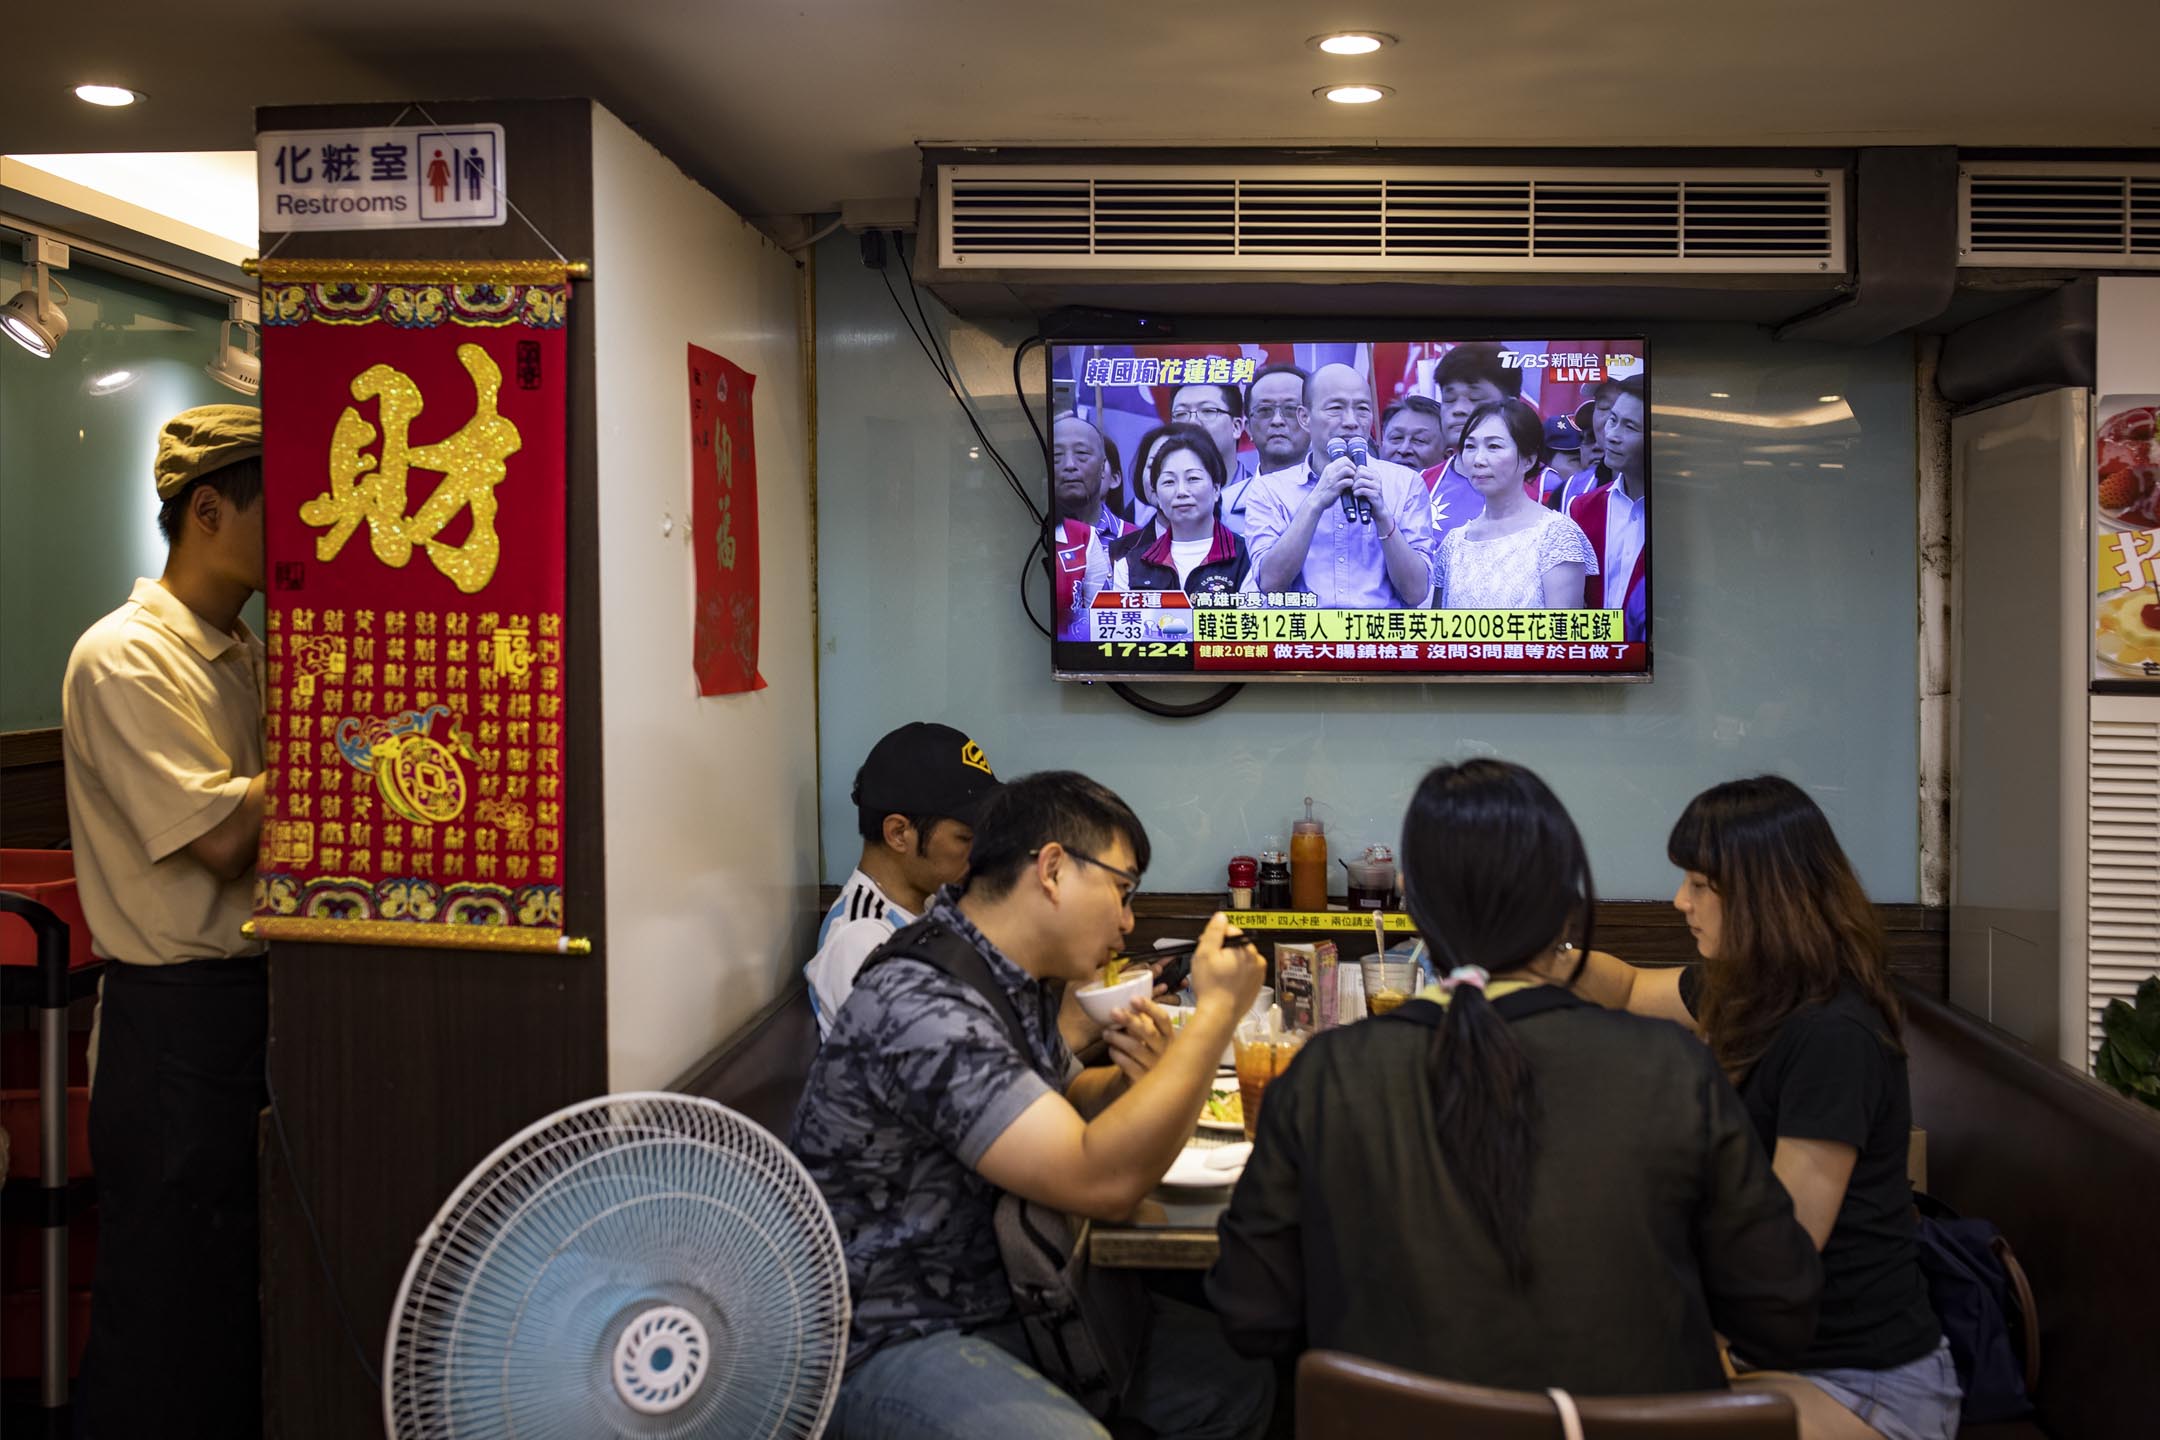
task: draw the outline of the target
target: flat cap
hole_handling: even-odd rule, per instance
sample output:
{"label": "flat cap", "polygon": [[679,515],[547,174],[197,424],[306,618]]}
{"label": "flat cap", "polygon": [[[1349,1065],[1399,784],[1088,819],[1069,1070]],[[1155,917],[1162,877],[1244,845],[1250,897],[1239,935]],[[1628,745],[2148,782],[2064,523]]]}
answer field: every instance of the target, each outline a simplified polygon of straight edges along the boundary
{"label": "flat cap", "polygon": [[239,404],[214,404],[188,409],[170,418],[160,430],[154,467],[156,492],[160,501],[171,499],[191,482],[218,469],[263,454],[261,409]]}

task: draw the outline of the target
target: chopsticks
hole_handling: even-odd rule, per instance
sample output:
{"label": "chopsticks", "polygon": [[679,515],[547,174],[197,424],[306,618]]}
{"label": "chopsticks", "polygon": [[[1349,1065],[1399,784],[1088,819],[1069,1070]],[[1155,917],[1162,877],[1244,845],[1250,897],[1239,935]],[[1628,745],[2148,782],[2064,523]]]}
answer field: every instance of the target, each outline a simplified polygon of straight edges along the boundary
{"label": "chopsticks", "polygon": [[[1145,952],[1131,952],[1115,957],[1131,964],[1146,964],[1155,960],[1179,958],[1195,953],[1199,945],[1198,940],[1178,942]],[[1226,947],[1240,947],[1258,950],[1257,944],[1247,935],[1226,936],[1223,943]]]}

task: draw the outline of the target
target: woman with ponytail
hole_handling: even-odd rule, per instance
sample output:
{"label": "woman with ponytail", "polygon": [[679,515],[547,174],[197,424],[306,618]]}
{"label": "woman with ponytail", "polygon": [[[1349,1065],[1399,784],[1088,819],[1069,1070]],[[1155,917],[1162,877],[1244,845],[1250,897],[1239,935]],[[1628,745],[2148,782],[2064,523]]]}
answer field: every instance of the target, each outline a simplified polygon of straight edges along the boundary
{"label": "woman with ponytail", "polygon": [[1581,840],[1567,812],[1537,776],[1512,763],[1476,760],[1432,770],[1414,793],[1400,846],[1407,907],[1446,978],[1388,1016],[1319,1033],[1267,1091],[1253,1153],[1220,1226],[1221,1256],[1206,1285],[1231,1343],[1247,1355],[1289,1357],[1314,1346],[1336,1349],[1466,1383],[1597,1395],[1723,1389],[1717,1333],[1758,1354],[1797,1355],[1813,1332],[1820,1266],[1728,1082],[1703,1047],[1677,1027],[1595,1007],[1569,992],[1589,943],[1595,892]]}
{"label": "woman with ponytail", "polygon": [[[1921,1272],[1907,1162],[1912,1112],[1898,1002],[1887,981],[1882,925],[1819,805],[1793,782],[1770,774],[1717,785],[1691,800],[1668,838],[1668,858],[1684,875],[1673,902],[1686,918],[1703,965],[1640,970],[1606,954],[1590,955],[1575,988],[1600,1004],[1679,1022],[1698,1032],[1734,1084],[1799,1218],[1821,1252],[1824,1274],[1818,1331],[1793,1374],[1763,1373],[1742,1378],[1789,1394],[1800,1413],[1802,1440],[1946,1440],[1957,1431],[1962,1399],[1954,1365]],[[1768,1373],[1782,1364],[1751,1353],[1734,1338],[1734,1358]]]}

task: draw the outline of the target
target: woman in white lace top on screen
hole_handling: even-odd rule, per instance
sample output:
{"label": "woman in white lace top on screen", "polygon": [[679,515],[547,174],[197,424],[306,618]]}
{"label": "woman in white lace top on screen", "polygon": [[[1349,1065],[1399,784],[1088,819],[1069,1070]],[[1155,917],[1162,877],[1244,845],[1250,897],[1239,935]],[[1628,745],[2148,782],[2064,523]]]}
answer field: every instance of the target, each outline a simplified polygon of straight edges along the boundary
{"label": "woman in white lace top on screen", "polygon": [[1509,399],[1481,405],[1465,424],[1455,462],[1484,501],[1481,513],[1441,538],[1434,565],[1434,606],[1446,609],[1563,609],[1583,606],[1585,576],[1598,573],[1598,558],[1582,529],[1566,516],[1546,508],[1524,487],[1537,468],[1544,433],[1537,411],[1525,401]]}

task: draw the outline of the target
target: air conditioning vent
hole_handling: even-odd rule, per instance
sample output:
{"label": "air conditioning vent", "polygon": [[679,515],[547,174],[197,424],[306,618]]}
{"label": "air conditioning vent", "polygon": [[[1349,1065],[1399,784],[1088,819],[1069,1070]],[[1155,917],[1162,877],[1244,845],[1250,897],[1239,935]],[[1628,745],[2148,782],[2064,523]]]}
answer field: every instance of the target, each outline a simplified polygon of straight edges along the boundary
{"label": "air conditioning vent", "polygon": [[1246,268],[1293,271],[1453,271],[1827,273],[1845,270],[1844,174],[1810,170],[1591,170],[1415,167],[939,165],[939,265],[948,269],[1179,271]]}
{"label": "air conditioning vent", "polygon": [[1964,165],[1960,177],[1960,262],[1966,266],[2070,268],[2160,268],[2160,165],[2005,162]]}
{"label": "air conditioning vent", "polygon": [[[2138,711],[2119,703],[2105,706],[2096,698],[2089,728],[2087,942],[2088,1041],[2093,1053],[2101,1040],[2100,1014],[2111,999],[2131,999],[2140,981],[2160,970],[2160,720],[2129,717]],[[2133,702],[2151,717],[2151,701]]]}

